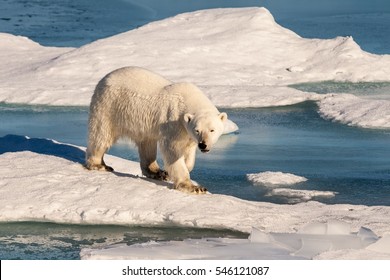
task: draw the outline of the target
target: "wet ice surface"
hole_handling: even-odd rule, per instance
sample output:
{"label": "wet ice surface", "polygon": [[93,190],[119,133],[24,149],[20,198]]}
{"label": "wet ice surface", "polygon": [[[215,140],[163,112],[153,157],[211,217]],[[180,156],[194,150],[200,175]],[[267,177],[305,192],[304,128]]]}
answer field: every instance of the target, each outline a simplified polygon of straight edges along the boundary
{"label": "wet ice surface", "polygon": [[327,81],[322,82],[308,83],[294,84],[289,86],[302,91],[309,92],[313,92],[321,94],[334,93],[349,93],[367,99],[390,100],[390,82],[363,82],[357,83],[345,82]]}

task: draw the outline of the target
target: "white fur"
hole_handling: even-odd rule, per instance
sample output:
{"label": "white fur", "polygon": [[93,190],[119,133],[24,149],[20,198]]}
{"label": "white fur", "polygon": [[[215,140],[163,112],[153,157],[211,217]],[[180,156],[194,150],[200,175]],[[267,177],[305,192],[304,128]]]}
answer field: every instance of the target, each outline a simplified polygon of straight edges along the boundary
{"label": "white fur", "polygon": [[156,179],[166,179],[166,173],[160,169],[156,161],[157,147],[158,142],[163,157],[165,168],[176,189],[188,192],[204,193],[206,189],[192,185],[189,174],[195,163],[195,154],[197,146],[204,152],[208,152],[222,134],[227,117],[226,113],[220,113],[207,97],[194,85],[189,83],[173,83],[156,74],[144,69],[135,67],[126,67],[111,72],[100,81],[96,87],[90,106],[88,144],[86,158],[86,168],[91,169],[112,171],[113,169],[105,164],[103,160],[104,153],[121,137],[130,138],[138,147],[142,172],[145,176]]}

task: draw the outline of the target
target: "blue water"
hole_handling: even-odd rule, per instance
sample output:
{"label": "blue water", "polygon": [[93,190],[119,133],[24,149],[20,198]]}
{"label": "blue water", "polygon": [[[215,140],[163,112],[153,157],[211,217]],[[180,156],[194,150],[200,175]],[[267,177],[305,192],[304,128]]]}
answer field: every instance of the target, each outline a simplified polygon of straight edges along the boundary
{"label": "blue water", "polygon": [[[280,203],[296,203],[288,198],[269,195],[267,188],[254,185],[246,180],[245,174],[266,171],[283,171],[306,177],[308,181],[290,187],[298,189],[330,191],[337,192],[334,198],[317,199],[326,204],[341,203],[372,205],[390,205],[390,131],[351,127],[322,119],[317,112],[317,106],[312,101],[292,106],[257,109],[227,109],[229,117],[239,125],[240,133],[223,136],[213,151],[207,155],[199,154],[192,177],[214,193],[223,193],[250,200]],[[379,54],[390,53],[390,2],[386,0],[368,1],[340,0],[304,0],[293,2],[286,0],[260,1],[250,0],[189,0],[185,1],[169,0],[164,1],[150,0],[115,0],[111,1],[99,0],[2,0],[0,4],[0,31],[28,37],[44,45],[61,46],[80,46],[92,41],[132,29],[150,22],[183,12],[206,8],[254,6],[266,6],[280,24],[307,38],[332,38],[338,36],[352,36],[364,50]],[[1,223],[0,228],[0,259],[78,259],[80,248],[123,242],[130,244],[152,240],[166,240],[215,236],[246,237],[241,233],[226,231],[200,230],[184,228],[144,228],[132,227],[59,225],[47,223]],[[87,111],[86,107],[56,107],[0,104],[0,137],[11,134],[40,138],[51,138],[59,141],[85,146]],[[321,93],[334,92],[351,92],[367,96],[374,94],[389,99],[389,84],[360,84],[325,82],[324,83],[293,85],[297,89]],[[109,153],[133,160],[138,160],[136,149],[117,144]]]}

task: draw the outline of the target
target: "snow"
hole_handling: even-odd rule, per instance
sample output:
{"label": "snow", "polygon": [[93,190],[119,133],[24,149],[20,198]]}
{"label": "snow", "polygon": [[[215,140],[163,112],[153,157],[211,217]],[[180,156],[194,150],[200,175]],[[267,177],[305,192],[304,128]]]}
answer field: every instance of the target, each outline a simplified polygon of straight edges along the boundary
{"label": "snow", "polygon": [[[0,139],[0,222],[21,221],[39,221],[74,224],[95,224],[161,226],[169,226],[229,229],[250,233],[253,227],[272,237],[287,234],[283,242],[296,242],[301,239],[311,243],[312,238],[302,238],[301,234],[344,235],[349,232],[358,232],[365,238],[372,239],[373,233],[380,239],[390,235],[390,207],[382,206],[346,205],[327,205],[313,201],[292,205],[282,205],[244,200],[229,196],[216,194],[192,195],[173,190],[171,184],[142,178],[138,163],[111,156],[105,156],[105,161],[116,169],[113,173],[86,170],[82,165],[85,153],[83,148],[50,140],[8,135]],[[273,241],[268,244],[260,244],[261,251],[266,248],[265,257],[284,259],[288,256],[313,258],[329,253],[333,245],[322,248],[321,252],[311,253],[296,253],[302,246],[297,245],[292,249]],[[361,247],[336,248],[337,252],[344,251],[328,258],[339,258],[355,256],[361,258],[389,258],[388,239],[383,239],[383,251],[370,251],[365,242]],[[238,254],[238,248],[243,245],[241,252],[245,254],[245,240],[236,241],[238,247],[226,248],[230,255],[237,251],[237,258],[244,255]],[[191,258],[212,257],[215,251],[211,248],[210,255],[191,255]],[[205,248],[216,246],[206,241],[198,247]],[[257,252],[248,253],[248,257],[260,257]],[[356,236],[345,237],[347,241],[355,242]],[[122,253],[113,253],[111,257],[120,257]],[[310,243],[310,248],[317,248],[318,243],[314,244]],[[251,239],[260,239],[260,233]],[[333,239],[326,244],[335,243]],[[320,225],[329,222],[326,227]]]}
{"label": "snow", "polygon": [[[151,23],[137,29],[96,41],[78,48],[43,47],[24,37],[0,33],[0,58],[2,62],[0,69],[0,102],[60,105],[88,105],[95,85],[106,73],[123,66],[140,66],[154,71],[174,81],[190,81],[200,86],[215,104],[220,107],[259,107],[289,105],[309,100],[319,101],[321,115],[344,123],[369,127],[389,128],[389,106],[371,106],[370,116],[366,116],[367,108],[363,102],[341,95],[327,96],[299,91],[288,87],[290,84],[331,80],[357,82],[366,81],[388,81],[390,76],[390,56],[370,54],[361,50],[351,37],[339,37],[332,39],[306,39],[277,24],[269,11],[264,8],[233,8],[231,9],[213,9],[181,14],[174,17]],[[358,111],[363,114],[339,118],[347,110],[351,112]],[[333,106],[332,99],[338,102]]]}

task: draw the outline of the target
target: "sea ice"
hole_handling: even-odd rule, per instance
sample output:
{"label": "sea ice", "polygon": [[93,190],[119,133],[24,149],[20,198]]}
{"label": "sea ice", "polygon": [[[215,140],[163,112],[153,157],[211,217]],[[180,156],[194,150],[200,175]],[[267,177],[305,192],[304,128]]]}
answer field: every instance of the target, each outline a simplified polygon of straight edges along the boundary
{"label": "sea ice", "polygon": [[256,184],[260,184],[269,187],[274,187],[282,185],[289,185],[296,184],[298,183],[307,181],[307,179],[301,176],[298,176],[290,173],[276,172],[267,171],[265,172],[247,174],[247,179],[252,182]]}
{"label": "sea ice", "polygon": [[329,191],[309,190],[305,190],[286,188],[282,186],[291,185],[307,181],[307,178],[289,173],[277,172],[266,171],[266,172],[255,173],[251,174],[247,174],[247,179],[257,185],[263,186],[269,189],[265,196],[277,196],[285,198],[290,203],[296,203],[308,201],[314,198],[330,198],[335,196],[336,192]]}
{"label": "sea ice", "polygon": [[225,123],[224,130],[223,134],[229,134],[235,132],[239,129],[236,123],[235,123],[229,119],[227,119],[227,121]]}
{"label": "sea ice", "polygon": [[286,188],[275,188],[271,190],[265,195],[270,196],[278,196],[286,198],[289,203],[296,203],[308,201],[312,200],[314,198],[331,198],[333,197],[338,193],[330,191],[307,190],[294,189]]}
{"label": "sea ice", "polygon": [[325,118],[335,120],[345,124],[353,125],[370,128],[390,128],[390,100],[374,100],[360,97],[350,94],[328,94],[323,99],[318,102],[320,114]]}

